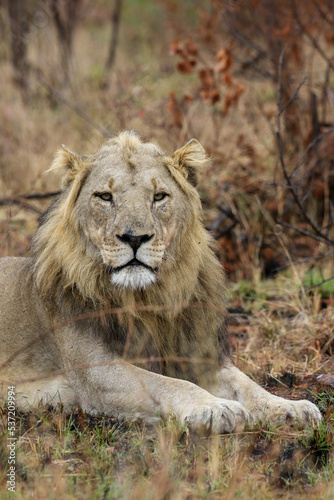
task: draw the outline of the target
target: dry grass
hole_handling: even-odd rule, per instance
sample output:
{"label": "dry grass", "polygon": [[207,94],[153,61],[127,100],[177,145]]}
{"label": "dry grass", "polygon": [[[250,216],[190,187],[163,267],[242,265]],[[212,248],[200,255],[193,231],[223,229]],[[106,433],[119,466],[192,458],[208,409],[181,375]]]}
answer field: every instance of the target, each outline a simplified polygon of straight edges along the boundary
{"label": "dry grass", "polygon": [[[237,110],[224,118],[218,145],[213,144],[214,121],[212,111],[203,105],[194,105],[183,130],[169,127],[168,95],[171,90],[186,92],[195,83],[174,71],[174,63],[168,55],[168,45],[175,37],[173,26],[187,21],[193,28],[197,20],[188,4],[170,11],[161,4],[126,2],[116,63],[108,89],[102,89],[103,67],[106,58],[109,27],[106,21],[109,10],[107,2],[100,1],[95,8],[87,6],[76,35],[71,85],[60,88],[56,38],[51,25],[39,30],[32,39],[29,49],[30,60],[42,69],[46,81],[113,134],[123,129],[139,129],[143,137],[157,142],[170,153],[194,134],[215,156],[213,167],[204,174],[201,183],[208,225],[216,220],[222,190],[242,222],[233,244],[238,250],[238,269],[233,269],[230,298],[233,310],[230,330],[236,364],[275,393],[289,397],[305,397],[318,401],[324,415],[324,425],[317,432],[297,433],[291,430],[274,428],[263,430],[258,426],[239,436],[225,436],[195,440],[175,421],[154,430],[124,424],[102,417],[90,418],[79,410],[71,415],[45,409],[18,417],[17,473],[17,499],[129,498],[142,499],[242,498],[246,499],[307,498],[334,498],[333,461],[333,389],[316,384],[316,375],[333,372],[334,320],[332,305],[333,289],[310,294],[303,289],[310,266],[290,268],[273,281],[262,281],[258,241],[270,227],[266,215],[266,203],[273,195],[273,190],[261,182],[272,182],[278,162],[271,129],[275,114],[275,97],[266,83],[243,81],[246,91]],[[81,152],[92,152],[104,139],[99,132],[67,106],[50,95],[32,73],[30,99],[25,103],[13,84],[7,46],[4,40],[0,45],[1,69],[1,89],[0,112],[3,133],[0,138],[0,198],[57,189],[56,181],[43,173],[48,167],[57,148],[63,143]],[[0,207],[0,255],[28,255],[31,236],[37,226],[37,214],[18,206],[8,205]],[[6,498],[7,428],[6,409],[1,407],[0,440],[0,498]],[[285,256],[290,250],[272,230],[270,238]],[[332,271],[331,262],[322,261],[316,272],[328,276]],[[34,200],[28,202],[42,212],[49,203]],[[229,241],[220,241],[224,253],[229,251]],[[247,282],[236,279],[247,275]]]}
{"label": "dry grass", "polygon": [[[17,447],[17,498],[59,498],[70,499],[79,497],[86,498],[184,499],[215,498],[304,498],[310,495],[314,498],[330,498],[332,469],[333,423],[327,411],[327,422],[318,430],[301,434],[289,429],[270,428],[263,431],[260,425],[239,435],[214,437],[206,439],[196,439],[190,436],[187,430],[174,421],[155,429],[144,429],[136,425],[129,426],[104,417],[90,417],[79,411],[67,416],[61,413],[42,409],[31,414],[18,416],[19,429]],[[0,475],[1,498],[6,498],[6,477],[4,468]],[[4,446],[0,461],[5,464],[8,455]],[[6,436],[2,431],[1,442],[6,444]]]}

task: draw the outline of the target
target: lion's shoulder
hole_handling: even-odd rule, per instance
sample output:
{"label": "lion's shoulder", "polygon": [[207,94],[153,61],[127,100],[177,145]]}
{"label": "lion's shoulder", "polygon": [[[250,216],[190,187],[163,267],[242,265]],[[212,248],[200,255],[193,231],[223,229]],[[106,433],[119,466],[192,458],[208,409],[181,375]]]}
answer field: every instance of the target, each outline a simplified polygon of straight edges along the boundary
{"label": "lion's shoulder", "polygon": [[1,311],[3,314],[14,298],[18,305],[23,293],[27,290],[29,296],[29,288],[33,280],[33,258],[15,257],[5,257],[0,259],[0,295]]}
{"label": "lion's shoulder", "polygon": [[48,324],[48,315],[41,299],[39,291],[34,282],[34,262],[32,258],[25,258],[8,257],[0,259],[0,331],[0,340],[10,339],[15,332],[19,332],[20,338],[26,338],[39,332],[42,323]]}
{"label": "lion's shoulder", "polygon": [[17,281],[18,275],[23,273],[27,273],[32,272],[33,266],[33,259],[26,257],[4,257],[0,259],[0,279],[4,286],[6,285],[6,281],[10,281],[16,277],[15,281]]}

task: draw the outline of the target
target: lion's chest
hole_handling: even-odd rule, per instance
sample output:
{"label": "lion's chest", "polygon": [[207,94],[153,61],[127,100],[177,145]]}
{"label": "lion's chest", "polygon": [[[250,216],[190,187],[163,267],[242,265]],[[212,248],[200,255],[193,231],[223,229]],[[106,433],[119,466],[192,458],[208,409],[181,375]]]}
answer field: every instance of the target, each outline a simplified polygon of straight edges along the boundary
{"label": "lion's chest", "polygon": [[170,321],[163,317],[155,316],[151,318],[137,319],[128,318],[118,321],[113,320],[104,325],[104,335],[110,349],[114,355],[145,369],[168,376],[180,378],[197,382],[209,373],[214,366],[217,355],[217,345],[209,352],[208,347],[210,343],[207,337],[204,343],[194,336],[194,329],[188,322],[176,321]]}

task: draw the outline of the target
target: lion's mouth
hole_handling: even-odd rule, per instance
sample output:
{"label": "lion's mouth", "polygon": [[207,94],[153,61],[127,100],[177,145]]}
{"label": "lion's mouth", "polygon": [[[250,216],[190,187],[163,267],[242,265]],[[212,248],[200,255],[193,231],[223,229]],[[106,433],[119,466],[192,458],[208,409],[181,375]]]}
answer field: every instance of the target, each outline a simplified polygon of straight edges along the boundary
{"label": "lion's mouth", "polygon": [[109,273],[114,273],[122,270],[129,267],[143,267],[155,273],[157,270],[149,266],[135,258],[133,258],[133,259],[124,265],[117,267],[108,266],[107,269]]}

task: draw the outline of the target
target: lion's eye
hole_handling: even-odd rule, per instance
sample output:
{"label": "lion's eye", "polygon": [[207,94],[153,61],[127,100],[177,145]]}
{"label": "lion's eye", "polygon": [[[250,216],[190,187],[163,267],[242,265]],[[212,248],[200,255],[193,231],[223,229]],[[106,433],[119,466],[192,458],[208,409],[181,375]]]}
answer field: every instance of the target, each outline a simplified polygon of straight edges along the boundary
{"label": "lion's eye", "polygon": [[154,196],[154,201],[160,201],[164,199],[167,195],[166,193],[162,192],[160,193],[156,193]]}
{"label": "lion's eye", "polygon": [[96,195],[102,199],[102,200],[107,201],[112,201],[112,194],[108,193],[99,193]]}

